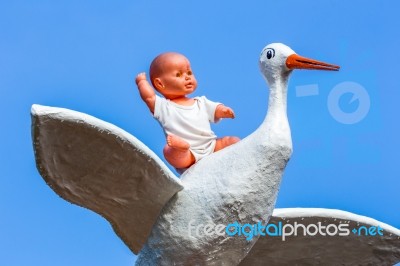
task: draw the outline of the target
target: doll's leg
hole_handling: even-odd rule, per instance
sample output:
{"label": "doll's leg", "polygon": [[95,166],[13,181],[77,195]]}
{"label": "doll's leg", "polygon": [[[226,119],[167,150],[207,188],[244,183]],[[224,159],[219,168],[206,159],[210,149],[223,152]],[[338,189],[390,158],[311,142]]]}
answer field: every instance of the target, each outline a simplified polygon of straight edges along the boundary
{"label": "doll's leg", "polygon": [[195,163],[195,159],[193,155],[189,150],[190,146],[186,141],[176,136],[172,135],[168,135],[167,138],[167,145],[165,145],[163,152],[166,159],[170,164],[176,168],[186,168],[190,166]]}
{"label": "doll's leg", "polygon": [[231,145],[236,143],[240,141],[240,138],[232,136],[225,136],[227,137],[220,138],[216,140],[216,145],[214,151],[215,152],[220,150]]}

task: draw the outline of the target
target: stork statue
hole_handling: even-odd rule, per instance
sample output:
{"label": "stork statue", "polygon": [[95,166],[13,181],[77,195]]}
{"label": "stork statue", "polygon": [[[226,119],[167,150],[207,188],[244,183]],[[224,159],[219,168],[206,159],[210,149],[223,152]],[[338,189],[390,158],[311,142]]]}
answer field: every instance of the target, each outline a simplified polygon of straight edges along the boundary
{"label": "stork statue", "polygon": [[[368,241],[352,236],[346,244],[357,243],[357,253],[347,249],[343,251],[346,255],[340,257],[334,256],[335,250],[313,249],[303,251],[307,245],[321,246],[327,241],[340,242],[340,237],[330,239],[318,237],[305,241],[301,237],[288,256],[283,256],[285,247],[280,243],[270,244],[272,239],[255,235],[251,239],[227,234],[209,233],[205,230],[199,230],[207,223],[209,227],[234,223],[266,225],[272,216],[284,169],[292,153],[292,141],[287,115],[287,92],[289,77],[293,69],[339,70],[337,66],[302,57],[284,44],[274,43],[263,48],[258,65],[269,86],[268,112],[264,121],[256,131],[239,142],[231,146],[202,159],[177,178],[152,151],[128,133],[117,127],[88,115],[65,109],[33,105],[32,110],[33,143],[38,170],[49,186],[64,199],[97,212],[109,221],[118,235],[134,253],[139,254],[136,265],[259,265],[264,260],[267,265],[302,263],[306,255],[322,264],[350,264],[356,261],[355,254],[361,254],[371,262],[383,262],[394,263],[400,260],[400,231],[388,225],[380,224],[387,234]],[[322,217],[333,222],[343,221],[371,225],[378,221],[338,211],[307,209],[284,209],[274,213],[272,220],[290,218],[295,220],[306,217]],[[257,254],[256,259],[248,259],[253,252]],[[377,253],[383,246],[386,252]],[[263,254],[262,250],[268,250],[268,254]],[[338,251],[344,245],[335,247]]]}

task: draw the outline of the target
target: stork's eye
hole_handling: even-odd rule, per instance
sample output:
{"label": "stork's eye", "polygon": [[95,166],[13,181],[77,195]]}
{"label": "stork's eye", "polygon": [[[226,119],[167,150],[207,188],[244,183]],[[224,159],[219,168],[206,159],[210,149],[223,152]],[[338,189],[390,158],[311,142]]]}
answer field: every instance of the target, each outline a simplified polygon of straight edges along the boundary
{"label": "stork's eye", "polygon": [[275,50],[272,48],[268,48],[267,51],[267,59],[270,59],[275,56]]}

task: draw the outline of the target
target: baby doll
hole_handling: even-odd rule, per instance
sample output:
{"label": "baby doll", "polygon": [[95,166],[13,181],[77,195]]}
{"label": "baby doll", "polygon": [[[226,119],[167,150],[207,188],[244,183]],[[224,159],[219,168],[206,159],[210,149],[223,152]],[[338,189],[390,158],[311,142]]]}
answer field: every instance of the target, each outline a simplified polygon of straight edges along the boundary
{"label": "baby doll", "polygon": [[[152,62],[150,68],[150,78],[153,88],[147,80],[145,73],[138,74],[136,78],[136,83],[142,99],[146,104],[153,115],[159,122],[163,128],[166,136],[167,143],[164,148],[163,152],[166,159],[171,165],[179,170],[189,167],[205,156],[222,149],[239,141],[240,139],[236,137],[229,137],[217,138],[211,129],[210,122],[217,122],[222,118],[234,118],[234,113],[232,109],[222,104],[210,101],[205,96],[190,98],[186,96],[194,92],[197,87],[197,82],[191,68],[189,60],[181,54],[170,52],[157,56]],[[161,94],[164,98],[156,95],[153,87]]]}

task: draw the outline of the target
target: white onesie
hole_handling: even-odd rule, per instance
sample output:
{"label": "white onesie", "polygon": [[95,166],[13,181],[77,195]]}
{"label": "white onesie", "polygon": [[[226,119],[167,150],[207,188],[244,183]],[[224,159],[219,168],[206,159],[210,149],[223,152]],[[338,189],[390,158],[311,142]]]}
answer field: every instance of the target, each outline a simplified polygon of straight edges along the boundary
{"label": "white onesie", "polygon": [[194,97],[195,103],[191,106],[187,106],[179,105],[167,99],[157,96],[156,96],[154,112],[154,116],[162,126],[166,135],[175,135],[182,138],[190,144],[190,150],[195,158],[196,162],[205,156],[213,153],[215,146],[217,137],[211,129],[210,122],[219,122],[214,120],[216,108],[220,103],[210,101],[204,96],[198,97]]}

